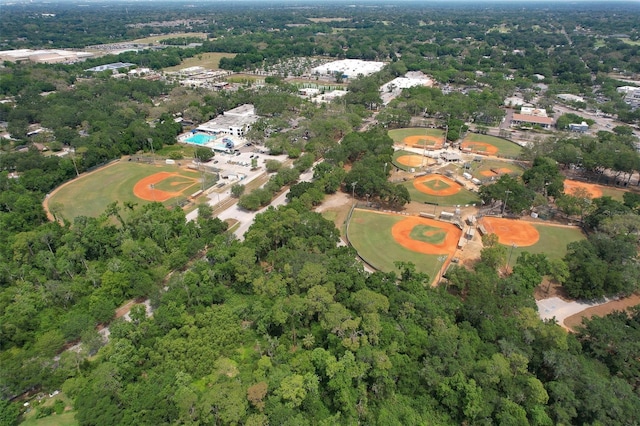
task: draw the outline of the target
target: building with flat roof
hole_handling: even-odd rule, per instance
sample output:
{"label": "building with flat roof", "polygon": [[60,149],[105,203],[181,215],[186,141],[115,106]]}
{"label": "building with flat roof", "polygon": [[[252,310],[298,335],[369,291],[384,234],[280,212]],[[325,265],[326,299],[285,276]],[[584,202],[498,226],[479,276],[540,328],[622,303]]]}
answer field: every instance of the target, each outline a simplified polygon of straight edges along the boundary
{"label": "building with flat roof", "polygon": [[332,76],[339,74],[344,78],[354,78],[360,76],[360,75],[365,76],[372,74],[381,70],[384,66],[383,62],[366,61],[353,59],[346,59],[328,63],[314,68],[310,71],[312,75],[325,75]]}
{"label": "building with flat roof", "polygon": [[118,62],[116,63],[112,63],[98,66],[87,69],[84,71],[91,72],[100,72],[109,70],[114,71],[115,71],[122,68],[126,68],[131,67],[136,65],[132,63],[128,63]]}
{"label": "building with flat roof", "polygon": [[538,125],[546,129],[551,128],[553,124],[553,119],[549,117],[537,116],[536,115],[520,114],[514,113],[511,122],[511,126],[528,125]]}
{"label": "building with flat roof", "polygon": [[571,94],[558,94],[557,97],[562,100],[569,102],[585,102],[585,100],[583,97]]}
{"label": "building with flat roof", "polygon": [[198,126],[195,130],[201,132],[217,135],[218,134],[225,134],[235,136],[243,137],[250,128],[252,124],[256,122],[259,118],[255,113],[255,107],[251,104],[245,104],[231,110],[227,111],[211,120]]}
{"label": "building with flat roof", "polygon": [[589,130],[589,125],[585,122],[579,123],[581,124],[573,123],[569,124],[569,130],[573,132],[581,133],[585,133]]}
{"label": "building with flat roof", "polygon": [[18,62],[29,61],[36,63],[69,63],[81,61],[93,56],[93,54],[88,52],[71,51],[56,49],[35,50],[27,49],[17,49],[15,50],[0,51],[0,61]]}

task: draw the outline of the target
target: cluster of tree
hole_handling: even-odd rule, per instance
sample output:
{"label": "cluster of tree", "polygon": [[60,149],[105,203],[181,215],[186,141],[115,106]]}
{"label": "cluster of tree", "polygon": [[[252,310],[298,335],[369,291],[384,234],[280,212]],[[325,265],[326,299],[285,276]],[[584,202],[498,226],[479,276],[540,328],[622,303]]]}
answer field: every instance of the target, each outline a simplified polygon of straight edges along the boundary
{"label": "cluster of tree", "polygon": [[[242,243],[225,235],[209,234],[206,258],[194,262],[186,271],[173,273],[164,290],[157,288],[153,301],[153,316],[147,316],[142,305],[131,310],[131,321],[117,320],[110,325],[110,341],[88,361],[85,353],[65,352],[58,363],[45,364],[47,390],[59,386],[72,398],[79,424],[170,423],[319,424],[418,424],[424,422],[498,424],[628,424],[640,414],[640,400],[636,393],[636,364],[627,360],[632,349],[619,326],[612,336],[609,331],[620,320],[629,324],[636,320],[621,316],[586,325],[586,330],[576,336],[538,318],[531,293],[544,274],[554,274],[552,264],[542,255],[521,254],[511,274],[503,278],[496,271],[504,266],[507,254],[501,246],[489,244],[473,271],[455,267],[446,274],[452,293],[426,287],[430,277],[415,272],[413,264],[398,263],[399,273],[364,273],[351,248],[337,247],[338,233],[333,224],[307,209],[298,197],[285,206],[259,214]],[[17,414],[9,404],[4,412]],[[35,347],[42,348],[44,336]],[[120,251],[125,241],[113,248]]]}
{"label": "cluster of tree", "polygon": [[565,168],[574,168],[584,169],[588,175],[598,182],[609,182],[621,185],[628,184],[634,174],[640,171],[640,155],[635,148],[636,138],[632,132],[632,128],[625,126],[616,126],[612,132],[601,131],[595,136],[564,136],[560,138],[551,138],[524,148],[523,153],[523,158],[532,159],[538,156],[547,156],[556,160]]}
{"label": "cluster of tree", "polygon": [[[204,249],[214,236],[226,230],[226,224],[211,217],[211,210],[203,207],[198,222],[186,222],[183,210],[168,210],[157,202],[138,208],[128,204],[124,210],[115,203],[99,218],[78,217],[71,223],[46,222],[41,204],[37,218],[22,213],[23,223],[10,222],[13,207],[22,208],[26,203],[25,197],[10,199],[20,189],[9,187],[1,215],[3,226],[0,244],[2,252],[0,263],[0,359],[3,367],[0,373],[0,390],[3,398],[12,397],[35,387],[59,386],[64,379],[57,372],[78,369],[76,353],[66,353],[60,362],[61,371],[53,357],[68,345],[81,339],[93,354],[102,344],[95,327],[112,319],[118,306],[128,299],[147,297],[156,289],[169,270],[183,268],[189,259]],[[4,187],[19,185],[6,180],[6,174],[3,178]]]}

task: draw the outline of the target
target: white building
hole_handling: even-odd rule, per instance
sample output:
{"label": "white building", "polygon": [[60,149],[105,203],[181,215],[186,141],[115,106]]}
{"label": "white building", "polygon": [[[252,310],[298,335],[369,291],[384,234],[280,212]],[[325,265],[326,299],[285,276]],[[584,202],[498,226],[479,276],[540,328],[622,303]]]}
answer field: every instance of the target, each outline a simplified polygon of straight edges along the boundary
{"label": "white building", "polygon": [[571,94],[558,94],[557,97],[562,100],[569,102],[585,102],[584,98],[583,97]]}
{"label": "white building", "polygon": [[256,122],[259,118],[255,113],[255,107],[251,104],[245,104],[231,110],[227,111],[211,120],[198,126],[196,131],[214,134],[225,134],[233,136],[243,137],[250,129],[252,124]]}
{"label": "white building", "polygon": [[333,76],[339,73],[344,78],[355,78],[361,75],[366,76],[372,74],[381,70],[384,66],[383,62],[366,61],[351,59],[346,59],[328,63],[314,68],[310,71],[312,75],[322,75]]}

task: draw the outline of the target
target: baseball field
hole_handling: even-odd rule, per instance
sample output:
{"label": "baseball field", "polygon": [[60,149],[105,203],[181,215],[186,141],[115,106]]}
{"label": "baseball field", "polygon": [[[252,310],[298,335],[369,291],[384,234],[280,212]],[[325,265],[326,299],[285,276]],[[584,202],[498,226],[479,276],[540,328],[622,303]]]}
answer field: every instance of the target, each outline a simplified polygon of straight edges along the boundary
{"label": "baseball field", "polygon": [[469,133],[464,139],[461,145],[461,149],[463,152],[474,153],[482,155],[499,156],[514,158],[518,157],[523,149],[520,146],[508,140],[492,136],[473,133]]}
{"label": "baseball field", "polygon": [[[84,216],[95,217],[103,213],[107,206],[115,201],[122,203],[128,202],[142,204],[156,201],[161,202],[167,206],[175,206],[181,204],[197,191],[203,188],[202,174],[198,172],[172,165],[155,165],[124,161],[120,161],[88,173],[84,174],[54,190],[45,201],[45,210],[49,213],[52,209],[56,214],[70,220],[78,216]],[[210,187],[215,181],[216,175],[204,174],[204,187]]]}
{"label": "baseball field", "polygon": [[349,240],[364,260],[376,268],[383,271],[397,271],[394,262],[399,261],[411,262],[415,264],[418,272],[426,273],[432,279],[437,273],[438,269],[444,271],[456,249],[457,243],[462,234],[461,230],[453,224],[415,216],[409,216],[355,209],[348,227],[348,234]]}
{"label": "baseball field", "polygon": [[430,175],[421,176],[414,179],[403,184],[408,190],[412,201],[430,204],[435,204],[448,206],[459,205],[467,205],[479,203],[480,199],[476,194],[466,189],[461,185],[450,178],[443,175],[435,174],[428,174]]}
{"label": "baseball field", "polygon": [[439,129],[419,128],[404,128],[402,129],[395,129],[388,132],[389,136],[393,139],[395,144],[409,147],[425,149],[439,149],[443,147],[445,132]]}
{"label": "baseball field", "polygon": [[515,262],[519,254],[524,251],[534,254],[542,253],[551,259],[558,259],[565,256],[567,244],[586,238],[579,227],[511,219],[492,217],[482,217],[478,223],[483,226],[488,233],[495,233],[498,237],[498,242],[513,250],[511,258],[511,267]]}

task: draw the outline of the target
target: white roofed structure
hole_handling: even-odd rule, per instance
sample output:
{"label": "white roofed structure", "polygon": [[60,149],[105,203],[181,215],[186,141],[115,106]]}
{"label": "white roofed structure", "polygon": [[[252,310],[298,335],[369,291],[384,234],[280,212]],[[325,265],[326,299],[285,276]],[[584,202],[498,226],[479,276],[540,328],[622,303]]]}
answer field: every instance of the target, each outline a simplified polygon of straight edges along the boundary
{"label": "white roofed structure", "polygon": [[381,70],[386,65],[382,62],[367,61],[352,59],[346,59],[328,63],[314,68],[311,70],[311,74],[330,75],[334,75],[338,73],[347,78],[354,78],[360,75],[365,76],[372,74]]}

